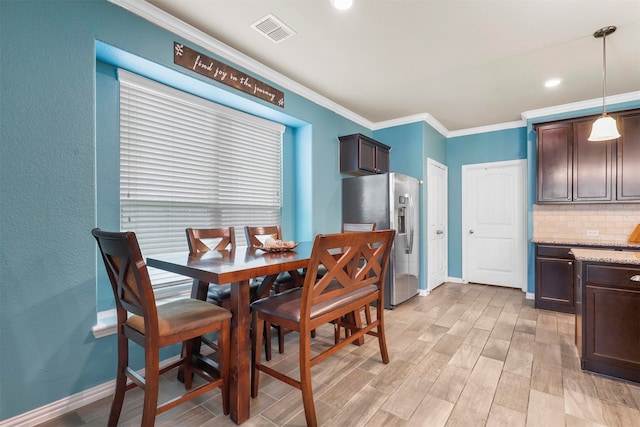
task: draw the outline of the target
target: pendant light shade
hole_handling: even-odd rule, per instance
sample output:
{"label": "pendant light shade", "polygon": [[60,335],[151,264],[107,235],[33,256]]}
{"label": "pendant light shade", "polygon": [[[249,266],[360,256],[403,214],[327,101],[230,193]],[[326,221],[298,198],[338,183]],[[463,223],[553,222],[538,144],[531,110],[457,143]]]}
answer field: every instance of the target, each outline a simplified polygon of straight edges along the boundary
{"label": "pendant light shade", "polygon": [[588,141],[605,141],[618,138],[620,135],[617,128],[615,119],[606,114],[606,36],[615,32],[617,28],[614,26],[608,26],[598,30],[592,35],[596,38],[603,38],[603,115],[594,122],[590,136],[588,137]]}
{"label": "pendant light shade", "polygon": [[589,137],[588,136],[588,141],[605,141],[618,138],[620,135],[617,129],[616,123],[615,119],[607,115],[603,115],[595,121],[592,127],[592,131]]}

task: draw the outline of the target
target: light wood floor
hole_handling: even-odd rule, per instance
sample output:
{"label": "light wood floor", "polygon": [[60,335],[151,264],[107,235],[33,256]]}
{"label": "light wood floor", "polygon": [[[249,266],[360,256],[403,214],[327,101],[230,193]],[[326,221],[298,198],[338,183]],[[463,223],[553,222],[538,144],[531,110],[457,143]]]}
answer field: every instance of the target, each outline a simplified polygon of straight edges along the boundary
{"label": "light wood floor", "polygon": [[[314,392],[319,423],[326,426],[528,426],[554,427],[559,426],[640,426],[640,385],[582,372],[574,343],[574,319],[572,315],[536,310],[520,290],[480,285],[446,283],[426,297],[416,297],[392,311],[385,311],[386,330],[391,363],[385,366],[381,361],[376,339],[368,336],[362,347],[352,346],[313,368]],[[305,424],[300,392],[263,374],[259,397],[252,401],[252,417],[243,426],[301,426]],[[213,392],[194,403],[187,403],[158,417],[156,425],[191,427],[236,425],[221,413],[221,402],[218,392]],[[41,426],[104,426],[108,416],[110,397],[48,422]],[[135,390],[127,393],[120,426],[138,426],[142,394]],[[297,337],[288,333],[285,354],[279,356],[276,350],[272,362],[295,370],[297,365]],[[333,329],[328,327],[319,331],[313,345],[318,348],[333,337]],[[181,386],[171,375],[162,385],[165,392]]]}

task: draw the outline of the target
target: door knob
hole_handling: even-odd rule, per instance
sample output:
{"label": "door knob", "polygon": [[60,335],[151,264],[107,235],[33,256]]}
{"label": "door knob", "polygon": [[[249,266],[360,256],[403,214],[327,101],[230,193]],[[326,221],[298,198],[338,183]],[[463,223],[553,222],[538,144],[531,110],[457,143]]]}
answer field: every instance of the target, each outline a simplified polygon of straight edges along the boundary
{"label": "door knob", "polygon": [[469,230],[469,234],[474,234],[474,230]]}
{"label": "door knob", "polygon": [[640,282],[640,275],[635,275],[631,277],[630,280],[636,282]]}

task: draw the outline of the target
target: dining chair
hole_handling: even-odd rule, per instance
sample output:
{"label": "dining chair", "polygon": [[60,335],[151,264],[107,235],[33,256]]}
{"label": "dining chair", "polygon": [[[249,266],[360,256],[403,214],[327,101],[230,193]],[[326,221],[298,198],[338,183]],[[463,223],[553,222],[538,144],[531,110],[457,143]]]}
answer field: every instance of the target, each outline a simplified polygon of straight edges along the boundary
{"label": "dining chair", "polygon": [[[282,234],[280,225],[272,226],[245,226],[245,236],[248,246],[257,247],[262,247],[267,238],[272,237],[277,240],[282,240]],[[296,271],[280,273],[275,279],[267,277],[267,280],[271,279],[271,293],[277,294],[296,287],[300,286],[304,280],[302,274]],[[275,326],[278,337],[278,349],[280,354],[284,353],[284,337],[287,332],[282,328]],[[269,330],[264,333],[270,338]]]}
{"label": "dining chair", "polygon": [[[370,307],[368,304],[348,314],[343,321],[354,323],[359,326],[361,325],[361,312],[364,311],[367,323],[371,323],[371,316]],[[376,230],[377,223],[373,222],[374,223],[342,223],[342,232],[374,231]],[[337,344],[341,331],[340,322],[337,321],[335,331],[336,336],[335,341]],[[359,345],[364,344],[364,336],[357,341]],[[351,329],[345,328],[345,336],[349,335]]]}
{"label": "dining chair", "polygon": [[[189,250],[191,255],[207,252],[212,250],[221,251],[227,251],[234,253],[236,246],[235,227],[220,227],[218,228],[185,228]],[[226,284],[220,285],[214,284],[210,284],[208,288],[207,297],[207,301],[227,309],[231,310],[231,284]],[[269,285],[268,281],[254,280],[250,282],[250,301],[252,302],[262,297],[266,296],[269,292]],[[267,360],[272,360],[270,335],[265,342],[265,356]],[[207,337],[203,336],[201,341],[215,350],[217,349],[216,343],[212,341]]]}
{"label": "dining chair", "polygon": [[[148,272],[135,233],[131,232],[109,232],[94,228],[91,233],[96,239],[114,293],[117,317],[117,367],[115,391],[108,422],[108,426],[116,426],[121,412],[126,391],[139,387],[144,390],[141,426],[153,426],[157,415],[215,388],[222,388],[223,413],[229,414],[229,404],[230,324],[231,314],[228,310],[200,300],[188,298],[157,305]],[[160,375],[179,367],[183,367],[185,392],[179,396],[158,405]],[[217,362],[200,355],[203,364],[215,368],[204,370],[192,358],[192,347],[198,337],[217,331],[218,349]],[[186,350],[179,360],[160,368],[160,348],[181,343]],[[129,364],[129,340],[139,345],[144,349],[144,375],[139,374]],[[194,373],[203,379],[204,383],[192,389]]]}
{"label": "dining chair", "polygon": [[[185,228],[189,250],[192,255],[213,250],[222,251],[227,250],[231,253],[234,253],[236,246],[235,227],[222,227],[220,228]],[[208,287],[207,300],[225,308],[230,308],[231,284],[220,285],[212,284]],[[261,281],[252,281],[250,284],[250,295],[252,301],[262,297],[262,293],[265,289],[261,285]]]}
{"label": "dining chair", "polygon": [[[384,281],[395,230],[380,231],[344,233],[316,236],[303,286],[256,301],[252,305],[252,323],[256,330],[252,343],[253,354],[251,395],[255,398],[258,394],[260,371],[301,390],[307,426],[317,426],[311,379],[311,368],[328,357],[366,334],[377,337],[383,363],[389,363],[384,327]],[[269,366],[262,363],[260,352],[262,335],[260,330],[265,322],[276,324],[299,333],[299,380],[286,374],[291,371],[291,366],[281,366],[287,371],[279,371],[277,365]],[[344,316],[358,308],[374,302],[377,307],[375,320],[360,327],[345,323],[340,326],[351,329],[351,334],[312,357],[310,331],[330,322],[342,322]],[[316,273],[319,266],[325,266],[328,272],[319,278]]]}

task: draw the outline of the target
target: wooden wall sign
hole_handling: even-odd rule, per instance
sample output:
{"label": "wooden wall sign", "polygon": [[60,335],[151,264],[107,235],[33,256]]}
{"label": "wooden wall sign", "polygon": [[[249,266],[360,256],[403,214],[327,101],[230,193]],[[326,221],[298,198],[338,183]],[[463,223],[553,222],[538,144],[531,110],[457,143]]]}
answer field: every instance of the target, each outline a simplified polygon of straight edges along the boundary
{"label": "wooden wall sign", "polygon": [[216,60],[174,41],[174,63],[208,77],[212,79],[223,83],[249,94],[267,101],[284,109],[284,93],[263,82],[260,81]]}

